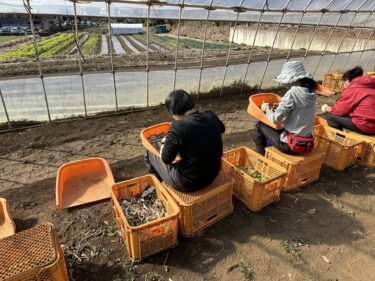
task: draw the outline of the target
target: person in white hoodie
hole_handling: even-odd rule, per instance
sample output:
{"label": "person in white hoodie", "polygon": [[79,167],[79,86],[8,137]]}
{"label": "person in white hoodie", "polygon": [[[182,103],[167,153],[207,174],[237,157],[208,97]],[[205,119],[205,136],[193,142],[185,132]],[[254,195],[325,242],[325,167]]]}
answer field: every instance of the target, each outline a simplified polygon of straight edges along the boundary
{"label": "person in white hoodie", "polygon": [[261,122],[258,122],[255,127],[254,140],[257,152],[263,155],[265,154],[265,147],[270,144],[278,149],[283,153],[292,154],[308,153],[312,151],[314,144],[312,133],[314,124],[316,97],[316,83],[305,69],[302,63],[298,61],[291,61],[285,63],[280,74],[274,80],[284,85],[289,89],[283,97],[277,109],[273,111],[269,108],[269,104],[265,102],[261,105],[261,109],[266,113],[267,118],[275,124],[281,121],[284,121],[284,129],[280,130],[276,130]]}

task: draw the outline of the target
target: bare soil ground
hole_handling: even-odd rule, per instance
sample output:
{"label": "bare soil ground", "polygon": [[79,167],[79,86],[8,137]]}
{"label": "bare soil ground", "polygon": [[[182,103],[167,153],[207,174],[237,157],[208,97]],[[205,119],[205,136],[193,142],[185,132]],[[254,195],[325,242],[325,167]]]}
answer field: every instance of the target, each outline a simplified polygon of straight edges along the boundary
{"label": "bare soil ground", "polygon": [[[229,42],[230,27],[230,23],[226,22],[208,22],[207,27],[207,32],[209,40],[223,42]],[[194,38],[204,40],[204,31],[206,27],[206,21],[181,21],[180,28],[180,35]],[[175,24],[171,25],[171,33],[177,36],[178,25],[176,21]]]}
{"label": "bare soil ground", "polygon": [[[79,73],[79,67],[77,55],[67,55],[65,56],[59,56],[43,59],[41,59],[41,64],[44,74]],[[25,60],[21,61],[8,61],[0,64],[0,78],[14,78],[17,76],[39,75],[39,71],[37,61],[33,60]],[[122,71],[146,68],[146,53],[136,54],[114,55],[114,66],[116,70]],[[175,62],[175,50],[170,51],[154,52],[149,54],[149,63],[150,69],[173,69]],[[111,71],[110,55],[104,56],[86,56],[82,63],[83,71],[86,73],[102,71]],[[179,51],[177,63],[177,67],[199,67],[201,62],[202,51],[197,49],[185,49]],[[227,58],[228,50],[206,50],[203,65],[205,67],[225,65]],[[232,49],[229,62],[231,64],[247,63],[250,51],[250,49]],[[255,47],[253,52],[251,62],[262,61],[268,59],[269,48]],[[289,50],[277,49],[273,49],[271,59],[285,58]],[[304,55],[306,51],[300,50],[290,52],[292,57],[299,57]],[[317,54],[317,52],[309,52],[309,55]]]}
{"label": "bare soil ground", "polygon": [[[171,250],[154,255],[137,264],[133,264],[129,261],[123,241],[116,232],[116,227],[111,215],[110,200],[66,210],[60,210],[55,208],[55,185],[57,169],[61,164],[95,155],[109,160],[116,182],[145,174],[147,171],[143,162],[143,149],[139,136],[140,129],[153,124],[172,120],[162,107],[147,111],[85,120],[81,119],[52,124],[37,128],[0,134],[0,197],[8,198],[18,231],[24,230],[44,221],[52,221],[56,226],[63,246],[71,280],[244,280],[248,277],[254,280],[375,280],[375,221],[374,214],[375,192],[375,174],[373,169],[355,166],[341,172],[326,167],[322,168],[320,180],[303,188],[300,192],[282,193],[281,200],[257,213],[252,213],[236,200],[234,213],[190,239],[179,238],[179,245]],[[255,121],[246,112],[248,101],[246,96],[230,96],[222,98],[201,100],[197,106],[200,110],[213,109],[225,123],[227,130],[223,137],[226,150],[243,145],[254,148],[252,138]],[[328,99],[320,97],[318,107]]]}

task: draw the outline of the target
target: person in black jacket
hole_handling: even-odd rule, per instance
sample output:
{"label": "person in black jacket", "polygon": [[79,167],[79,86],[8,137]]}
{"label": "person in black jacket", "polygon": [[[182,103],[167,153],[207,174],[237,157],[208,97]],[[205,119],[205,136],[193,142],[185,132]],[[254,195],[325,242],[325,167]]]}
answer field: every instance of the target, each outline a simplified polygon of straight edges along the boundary
{"label": "person in black jacket", "polygon": [[[165,102],[167,110],[172,113],[174,120],[172,126],[167,135],[163,138],[160,150],[161,158],[148,151],[145,154],[145,162],[150,172],[156,175],[163,181],[177,190],[185,192],[191,192],[202,188],[210,184],[219,173],[221,166],[221,159],[223,152],[223,145],[221,135],[225,130],[224,124],[220,120],[215,113],[211,111],[199,112],[194,109],[194,102],[190,95],[182,90],[176,90],[169,94]],[[178,155],[180,156],[180,160],[174,161]]]}

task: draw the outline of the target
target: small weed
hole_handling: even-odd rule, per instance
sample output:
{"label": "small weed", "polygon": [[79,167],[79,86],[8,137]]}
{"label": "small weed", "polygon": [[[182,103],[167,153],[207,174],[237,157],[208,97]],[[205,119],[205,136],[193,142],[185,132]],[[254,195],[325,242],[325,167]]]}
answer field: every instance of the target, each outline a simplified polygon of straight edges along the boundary
{"label": "small weed", "polygon": [[284,240],[282,242],[281,240],[281,245],[282,245],[286,252],[297,258],[299,258],[301,256],[298,248],[299,247],[299,243],[294,241]]}
{"label": "small weed", "polygon": [[123,263],[123,270],[125,271],[124,276],[124,281],[133,281],[135,279],[137,272],[135,268],[131,262],[130,261],[126,261],[128,262]]}
{"label": "small weed", "polygon": [[245,262],[240,262],[239,265],[241,272],[244,276],[245,280],[252,280],[254,276],[254,273],[249,263]]}
{"label": "small weed", "polygon": [[158,275],[157,273],[153,273],[151,272],[144,276],[144,280],[147,281],[164,281],[165,279],[164,280],[163,276]]}

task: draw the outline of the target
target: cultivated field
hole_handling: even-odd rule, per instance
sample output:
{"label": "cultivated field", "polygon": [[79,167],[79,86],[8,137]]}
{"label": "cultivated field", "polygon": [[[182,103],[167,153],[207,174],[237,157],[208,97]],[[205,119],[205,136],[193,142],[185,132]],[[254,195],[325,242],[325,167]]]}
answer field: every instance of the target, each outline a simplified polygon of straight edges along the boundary
{"label": "cultivated field", "polygon": [[[79,73],[76,40],[79,44],[82,57],[83,71],[87,73],[97,71],[111,71],[110,58],[110,47],[115,58],[114,63],[115,70],[146,69],[147,43],[147,38],[146,34],[132,35],[115,35],[110,38],[107,34],[103,34],[93,31],[81,31],[75,40],[75,33],[69,32],[59,33],[51,36],[38,38],[38,50],[44,74],[55,73]],[[35,50],[32,43],[32,37],[28,36],[17,40],[10,40],[0,45],[0,76],[4,78],[22,75],[39,75],[37,62],[35,58]],[[162,35],[150,34],[148,51],[150,68],[157,69],[170,69],[175,65],[176,47],[176,37],[172,34]],[[200,66],[202,58],[203,40],[180,36],[177,67],[185,67]],[[229,46],[229,42],[210,41],[208,37],[205,47],[203,67],[222,65],[226,64]],[[229,64],[247,63],[250,52],[250,46],[233,44],[229,60]],[[270,49],[266,47],[255,47],[252,51],[252,61],[266,60]],[[289,50],[283,50],[273,49],[271,59],[285,57]],[[303,56],[305,51],[292,51],[291,56]]]}

